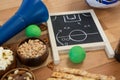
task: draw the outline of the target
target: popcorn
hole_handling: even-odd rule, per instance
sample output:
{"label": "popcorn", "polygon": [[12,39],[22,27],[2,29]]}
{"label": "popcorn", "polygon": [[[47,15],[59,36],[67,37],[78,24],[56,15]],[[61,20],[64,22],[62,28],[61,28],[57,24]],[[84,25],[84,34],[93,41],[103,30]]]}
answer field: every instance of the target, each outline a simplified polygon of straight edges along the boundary
{"label": "popcorn", "polygon": [[4,50],[3,49],[3,47],[0,47],[0,51]]}
{"label": "popcorn", "polygon": [[0,47],[0,70],[4,70],[12,63],[13,59],[13,52],[12,51],[8,49],[4,49],[3,47]]}
{"label": "popcorn", "polygon": [[5,60],[3,59],[1,59],[0,62],[0,70],[5,70],[7,66],[7,64]]}
{"label": "popcorn", "polygon": [[0,58],[1,60],[3,56],[2,51],[1,49],[0,51]]}

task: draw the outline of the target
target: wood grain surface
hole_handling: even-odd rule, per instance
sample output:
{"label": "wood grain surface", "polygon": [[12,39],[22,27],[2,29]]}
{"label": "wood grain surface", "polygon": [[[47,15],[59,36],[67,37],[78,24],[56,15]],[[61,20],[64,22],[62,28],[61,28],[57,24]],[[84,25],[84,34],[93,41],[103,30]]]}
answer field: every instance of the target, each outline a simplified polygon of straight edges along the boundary
{"label": "wood grain surface", "polygon": [[[43,0],[43,1],[47,7],[49,11],[49,13],[58,12],[75,11],[89,9],[93,9],[95,12],[102,26],[107,37],[111,44],[113,49],[115,49],[118,43],[120,35],[120,5],[117,6],[112,8],[106,9],[99,9],[93,8],[87,5],[88,4],[84,1],[86,0]],[[104,50],[100,50],[98,51],[90,51],[85,54],[87,54],[86,58],[83,63],[79,64],[74,64],[70,62],[67,54],[64,54],[60,55],[61,61],[59,65],[55,66],[56,67],[67,67],[71,68],[84,69],[92,73],[98,73],[107,75],[111,75],[115,76],[117,80],[120,80],[120,63],[118,62],[114,59],[108,59]],[[21,4],[22,0],[0,0],[0,25],[3,25],[18,9]],[[52,72],[49,68],[45,67],[43,67],[33,70],[33,71],[36,77],[36,80],[45,80],[50,76]],[[14,50],[16,46],[16,44],[20,41],[26,38],[25,33],[24,35],[24,30],[23,30],[4,44],[5,45],[11,46]],[[41,38],[48,41],[48,45],[49,43],[49,39],[48,35],[47,30],[43,30],[42,35],[47,35],[45,36],[41,36]],[[48,60],[48,62],[53,60],[51,56],[50,57]]]}

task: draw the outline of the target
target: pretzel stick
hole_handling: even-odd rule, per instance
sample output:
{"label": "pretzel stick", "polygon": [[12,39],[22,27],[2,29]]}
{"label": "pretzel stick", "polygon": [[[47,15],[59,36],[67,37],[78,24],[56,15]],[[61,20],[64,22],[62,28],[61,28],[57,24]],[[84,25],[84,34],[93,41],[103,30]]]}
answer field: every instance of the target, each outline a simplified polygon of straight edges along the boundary
{"label": "pretzel stick", "polygon": [[90,78],[79,76],[78,76],[71,74],[60,72],[53,72],[52,76],[50,77],[60,78],[70,80],[97,80],[95,79]]}
{"label": "pretzel stick", "polygon": [[63,72],[76,75],[80,75],[81,76],[93,78],[99,80],[116,80],[115,77],[111,76],[102,75],[100,74],[96,74],[88,73],[87,71],[83,70],[76,69],[66,68],[56,68],[56,71],[61,72]]}

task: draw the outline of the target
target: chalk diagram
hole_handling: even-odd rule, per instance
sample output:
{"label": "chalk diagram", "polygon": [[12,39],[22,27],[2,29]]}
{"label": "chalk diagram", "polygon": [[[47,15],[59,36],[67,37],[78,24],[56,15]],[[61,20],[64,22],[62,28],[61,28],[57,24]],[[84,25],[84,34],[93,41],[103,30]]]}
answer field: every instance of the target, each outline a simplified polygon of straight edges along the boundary
{"label": "chalk diagram", "polygon": [[[63,15],[62,17],[64,26],[63,24],[63,27],[60,28],[56,31],[55,36],[56,42],[61,46],[63,46],[71,44],[71,42],[77,43],[85,41],[88,37],[88,36],[95,35],[99,34],[100,33],[96,31],[94,32],[90,32],[90,33],[85,31],[85,30],[78,28],[72,28],[71,30],[71,26],[66,26],[66,24],[70,24],[73,23],[77,25],[81,25],[81,20],[82,22],[81,16],[87,17],[91,17],[91,14],[81,13],[83,14],[79,14],[67,15]],[[52,19],[53,22],[57,20],[58,18],[59,20],[59,16],[54,16]],[[85,27],[83,28],[90,27],[92,26],[89,24],[84,24],[83,27]]]}
{"label": "chalk diagram", "polygon": [[81,42],[85,40],[86,40],[87,36],[90,35],[94,35],[98,34],[98,32],[90,33],[86,33],[85,31],[81,30],[72,30],[68,35],[64,36],[60,36],[61,33],[62,35],[62,30],[59,30],[57,34],[56,33],[56,37],[55,37],[58,43],[63,46],[64,45],[68,45],[70,43],[68,43],[70,40],[76,42]]}

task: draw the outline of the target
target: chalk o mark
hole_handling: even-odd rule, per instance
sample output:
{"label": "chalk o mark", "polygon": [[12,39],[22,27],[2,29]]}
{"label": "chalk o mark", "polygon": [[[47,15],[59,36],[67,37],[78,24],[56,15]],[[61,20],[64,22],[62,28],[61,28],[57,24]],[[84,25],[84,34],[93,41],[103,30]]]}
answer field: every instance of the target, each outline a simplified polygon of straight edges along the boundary
{"label": "chalk o mark", "polygon": [[79,42],[83,41],[87,38],[87,34],[82,30],[74,30],[70,32],[69,35],[69,39],[73,40],[71,41]]}

